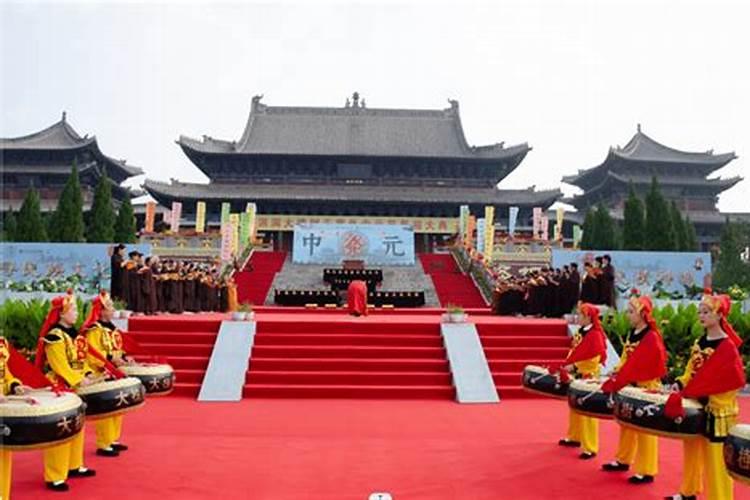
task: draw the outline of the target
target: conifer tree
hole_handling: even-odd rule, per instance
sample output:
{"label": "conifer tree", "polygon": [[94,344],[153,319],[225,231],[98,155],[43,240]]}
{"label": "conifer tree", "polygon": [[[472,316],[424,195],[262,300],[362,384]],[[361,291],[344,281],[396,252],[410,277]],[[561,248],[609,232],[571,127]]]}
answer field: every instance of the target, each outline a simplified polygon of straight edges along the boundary
{"label": "conifer tree", "polygon": [[134,243],[137,241],[136,236],[136,222],[131,202],[129,196],[126,195],[119,209],[118,215],[115,224],[114,241],[120,243]]}
{"label": "conifer tree", "polygon": [[112,242],[114,238],[115,213],[112,204],[111,185],[105,171],[103,172],[98,181],[89,217],[87,232],[87,241],[105,243]]}
{"label": "conifer tree", "polygon": [[642,201],[638,198],[631,183],[628,198],[625,203],[624,210],[624,216],[622,238],[623,245],[622,246],[624,250],[643,250],[644,246],[644,209]]}
{"label": "conifer tree", "polygon": [[48,240],[45,225],[42,219],[39,196],[36,190],[32,188],[27,191],[27,193],[19,213],[15,237],[15,240],[21,242],[43,242]]}

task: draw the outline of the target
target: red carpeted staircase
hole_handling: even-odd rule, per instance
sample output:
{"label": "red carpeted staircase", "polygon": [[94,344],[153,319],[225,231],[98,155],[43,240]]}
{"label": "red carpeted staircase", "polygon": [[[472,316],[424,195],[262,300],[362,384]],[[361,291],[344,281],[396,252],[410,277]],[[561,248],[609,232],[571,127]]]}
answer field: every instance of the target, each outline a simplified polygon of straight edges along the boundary
{"label": "red carpeted staircase", "polygon": [[307,398],[453,399],[455,394],[438,325],[390,322],[386,324],[361,321],[295,322],[294,321],[259,322],[244,391],[245,397]]}
{"label": "red carpeted staircase", "polygon": [[197,397],[221,323],[221,316],[210,317],[186,315],[184,316],[138,317],[130,318],[128,328],[131,335],[151,354],[162,357],[175,369],[175,387],[172,394]]}
{"label": "red carpeted staircase", "polygon": [[237,286],[238,303],[246,303],[256,305],[261,305],[265,304],[266,298],[275,276],[282,268],[287,255],[286,252],[262,251],[255,251],[250,258],[250,265],[245,269],[235,274],[235,279]]}
{"label": "red carpeted staircase", "polygon": [[567,324],[562,320],[539,320],[530,319],[522,321],[510,321],[506,323],[477,324],[477,328],[496,387],[501,398],[516,399],[538,397],[522,389],[521,376],[523,369],[527,364],[545,366],[563,361],[567,355],[570,344],[570,339],[567,334]]}
{"label": "red carpeted staircase", "polygon": [[430,275],[440,302],[443,307],[449,304],[453,304],[466,308],[485,308],[487,305],[471,278],[460,271],[452,254],[419,254],[419,258],[426,273]]}

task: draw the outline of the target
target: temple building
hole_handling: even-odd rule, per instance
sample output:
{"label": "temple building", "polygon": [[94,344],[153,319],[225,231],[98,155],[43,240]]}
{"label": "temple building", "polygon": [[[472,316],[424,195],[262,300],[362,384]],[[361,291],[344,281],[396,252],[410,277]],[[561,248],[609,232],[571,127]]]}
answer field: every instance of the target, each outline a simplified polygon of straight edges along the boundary
{"label": "temple building", "polygon": [[605,159],[600,165],[563,178],[563,182],[579,187],[584,193],[564,200],[577,208],[581,219],[587,210],[602,202],[611,212],[616,219],[622,219],[631,183],[637,195],[644,200],[655,176],[665,198],[669,201],[675,201],[678,207],[695,225],[698,238],[704,248],[716,242],[727,216],[719,211],[717,205],[719,194],[729,189],[741,181],[741,177],[722,178],[709,176],[738,157],[733,152],[716,154],[711,150],[704,152],[686,152],[671,148],[656,141],[644,133],[638,124],[637,132],[624,147],[611,147]]}
{"label": "temple building", "polygon": [[0,211],[15,210],[19,209],[29,188],[33,187],[39,192],[42,211],[51,211],[56,209],[58,199],[72,169],[73,161],[77,163],[85,210],[90,209],[95,189],[102,172],[105,172],[112,183],[112,196],[117,201],[131,195],[129,188],[121,186],[122,182],[129,178],[143,173],[140,168],[126,164],[125,160],[116,160],[104,154],[100,149],[95,136],[80,136],[68,122],[64,111],[61,120],[42,130],[25,136],[12,138],[0,138],[0,172],[2,176],[2,197],[0,203]]}
{"label": "temple building", "polygon": [[169,208],[174,200],[183,203],[182,213],[187,223],[194,220],[196,201],[206,202],[208,224],[217,224],[220,218],[221,202],[231,202],[233,212],[243,211],[248,202],[257,203],[260,231],[290,232],[295,222],[317,221],[413,223],[416,232],[436,235],[454,233],[460,205],[468,204],[473,215],[481,217],[486,205],[496,206],[496,218],[507,217],[509,206],[520,206],[519,223],[530,218],[534,206],[547,208],[561,196],[560,190],[499,190],[496,185],[519,165],[531,148],[526,143],[506,147],[503,143],[480,146],[469,146],[462,130],[458,102],[450,100],[448,108],[428,110],[369,108],[356,92],[342,107],[299,107],[269,106],[261,102],[262,96],[254,96],[245,130],[236,142],[204,136],[199,140],[181,136],[177,142],[187,156],[210,180],[208,184],[146,181],[143,187],[161,204]]}

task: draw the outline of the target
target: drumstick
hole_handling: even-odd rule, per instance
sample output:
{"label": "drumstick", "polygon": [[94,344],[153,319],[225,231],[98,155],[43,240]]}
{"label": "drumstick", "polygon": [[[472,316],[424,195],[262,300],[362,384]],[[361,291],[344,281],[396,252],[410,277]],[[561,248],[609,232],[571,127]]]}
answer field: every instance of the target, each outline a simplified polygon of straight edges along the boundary
{"label": "drumstick", "polygon": [[10,401],[20,401],[25,402],[31,405],[35,405],[39,404],[39,401],[29,396],[28,396],[9,395],[4,397],[5,400]]}

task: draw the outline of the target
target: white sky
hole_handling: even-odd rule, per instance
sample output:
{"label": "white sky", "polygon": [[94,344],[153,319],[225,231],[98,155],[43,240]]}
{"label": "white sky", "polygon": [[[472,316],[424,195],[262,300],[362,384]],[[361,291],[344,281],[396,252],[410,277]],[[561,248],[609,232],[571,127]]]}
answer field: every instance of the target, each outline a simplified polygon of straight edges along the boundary
{"label": "white sky", "polygon": [[[142,167],[150,179],[206,180],[174,142],[180,134],[238,139],[244,127],[253,94],[263,94],[268,105],[343,106],[345,98],[357,89],[371,107],[444,108],[449,97],[459,100],[467,141],[476,145],[505,141],[506,145],[527,141],[533,148],[521,166],[500,185],[504,188],[557,188],[563,175],[600,164],[611,145],[625,145],[641,122],[644,132],[669,146],[690,151],[736,151],[740,158],[718,172],[722,177],[749,176],[750,140],[750,1],[557,1],[525,0],[470,4],[401,3],[271,4],[3,2],[0,6],[0,136],[11,137],[34,132],[58,120],[63,109],[79,134],[95,134],[104,153]],[[745,180],[720,197],[721,210],[750,212],[750,180]]]}

